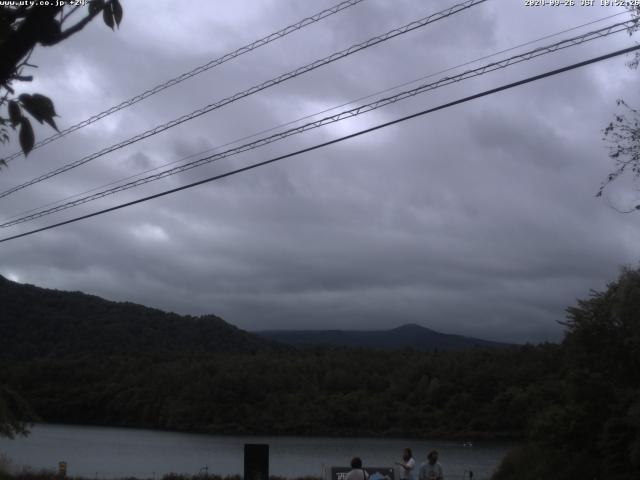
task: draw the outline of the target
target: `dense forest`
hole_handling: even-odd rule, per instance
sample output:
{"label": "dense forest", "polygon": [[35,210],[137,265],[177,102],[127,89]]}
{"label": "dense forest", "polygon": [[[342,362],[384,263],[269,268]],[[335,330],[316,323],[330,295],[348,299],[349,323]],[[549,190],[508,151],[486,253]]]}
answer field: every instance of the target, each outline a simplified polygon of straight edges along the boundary
{"label": "dense forest", "polygon": [[[536,480],[542,478],[565,480],[581,479],[628,480],[640,478],[640,270],[627,270],[603,292],[591,292],[590,297],[567,309],[566,332],[554,376],[558,379],[557,390],[548,397],[543,407],[528,417],[524,431],[526,444],[505,459],[493,480]],[[532,379],[533,384],[540,379]]]}
{"label": "dense forest", "polygon": [[603,292],[596,292],[567,310],[566,335],[562,344],[443,352],[394,351],[337,348],[291,349],[266,344],[236,352],[181,348],[133,352],[120,350],[63,352],[50,346],[49,339],[43,338],[46,354],[38,355],[38,345],[30,346],[34,356],[0,355],[0,383],[20,393],[43,421],[129,426],[224,433],[251,433],[329,435],[433,436],[464,438],[520,438],[523,446],[505,458],[495,479],[640,479],[640,270],[626,270]]}
{"label": "dense forest", "polygon": [[560,386],[549,372],[560,362],[558,346],[548,346],[489,351],[474,350],[461,353],[380,352],[363,350],[310,350],[295,352],[257,352],[253,354],[197,354],[114,356],[108,357],[85,355],[60,359],[41,359],[30,361],[0,361],[0,381],[7,383],[27,397],[40,417],[48,421],[88,424],[120,425],[208,432],[335,435],[494,436],[520,436],[530,415],[544,406]]}

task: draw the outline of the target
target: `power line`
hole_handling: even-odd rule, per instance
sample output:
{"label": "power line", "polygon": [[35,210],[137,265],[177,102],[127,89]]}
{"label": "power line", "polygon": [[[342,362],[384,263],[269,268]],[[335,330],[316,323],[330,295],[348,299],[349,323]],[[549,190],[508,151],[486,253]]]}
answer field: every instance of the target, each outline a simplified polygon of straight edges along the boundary
{"label": "power line", "polygon": [[233,102],[276,85],[365,49],[448,17],[479,4],[488,0],[466,0],[466,1],[402,26],[333,54],[296,69],[231,96],[206,106],[166,123],[153,128],[119,143],[106,148],[69,164],[65,165],[31,180],[0,193],[0,198],[5,197],[15,192],[75,168],[102,156],[159,133],[222,107]]}
{"label": "power line", "polygon": [[384,123],[335,139],[267,160],[253,164],[182,186],[108,208],[51,225],[8,237],[0,239],[0,244],[5,242],[62,226],[131,206],[217,180],[296,156],[353,138],[415,118],[509,89],[536,81],[624,54],[639,50],[640,44],[564,67],[526,78],[522,80],[507,84],[450,102],[388,122]]}
{"label": "power line", "polygon": [[464,67],[495,56],[537,43],[543,40],[554,37],[628,13],[623,11],[553,33],[481,57],[408,81],[349,101],[275,126],[225,143],[149,169],[140,172],[63,198],[4,218],[2,222],[25,216],[31,213],[92,192],[120,183],[163,168],[183,162],[197,156],[201,155],[271,132],[340,108],[413,84],[426,79]]}
{"label": "power line", "polygon": [[270,144],[288,137],[375,110],[422,93],[501,69],[544,55],[623,31],[635,24],[635,19],[615,24],[549,45],[541,47],[495,62],[483,66],[451,77],[445,77],[435,82],[422,85],[410,90],[363,105],[296,127],[257,140],[225,151],[210,155],[188,163],[136,180],[64,203],[57,206],[1,223],[0,227],[5,228],[39,218],[142,185],[164,178],[216,161]]}
{"label": "power line", "polygon": [[[280,30],[208,62],[189,71],[155,86],[108,109],[37,142],[34,146],[34,150],[95,122],[125,108],[129,107],[147,98],[197,75],[286,36],[305,27],[360,3],[365,0],[347,0],[299,21]],[[7,163],[23,155],[22,151],[18,151],[4,159]]]}
{"label": "power line", "polygon": [[59,205],[55,207],[0,224],[4,228],[52,214],[63,210],[154,181],[234,155],[263,146],[288,137],[297,134],[348,118],[356,116],[382,107],[424,92],[480,75],[565,48],[573,46],[625,30],[636,22],[632,20],[619,23],[547,46],[543,47],[471,70],[452,77],[446,77],[436,82],[420,86],[416,88],[331,116],[237,147],[159,173]]}

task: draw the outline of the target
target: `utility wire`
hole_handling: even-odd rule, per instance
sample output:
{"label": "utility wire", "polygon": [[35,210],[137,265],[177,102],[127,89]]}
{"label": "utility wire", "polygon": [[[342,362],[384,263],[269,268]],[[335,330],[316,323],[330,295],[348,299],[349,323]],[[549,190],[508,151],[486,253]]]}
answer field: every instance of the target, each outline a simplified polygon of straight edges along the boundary
{"label": "utility wire", "polygon": [[530,77],[491,89],[428,109],[387,122],[344,136],[267,160],[256,163],[179,187],[105,209],[36,229],[0,239],[0,244],[5,242],[62,226],[131,206],[217,180],[296,156],[350,139],[418,117],[503,91],[598,62],[635,51],[640,50],[640,44],[612,52],[607,54]]}
{"label": "utility wire", "polygon": [[300,122],[337,109],[401,88],[438,75],[443,74],[474,63],[539,42],[546,39],[554,37],[628,13],[623,11],[572,27],[519,44],[457,65],[384,89],[314,113],[266,129],[187,156],[137,173],[63,198],[4,218],[1,222],[7,222],[15,218],[24,216],[31,213],[87,194],[103,188],[109,187],[175,164],[182,163],[192,158],[265,134]]}
{"label": "utility wire", "polygon": [[634,24],[636,20],[629,20],[578,36],[563,40],[554,44],[538,48],[449,77],[445,77],[435,82],[430,83],[363,105],[296,127],[257,140],[222,152],[216,153],[176,167],[86,196],[12,220],[0,223],[0,227],[5,228],[39,218],[117,193],[164,178],[216,161],[270,144],[288,137],[369,112],[428,91],[475,77],[563,49],[575,46],[595,39],[602,38],[627,29]]}
{"label": "utility wire", "polygon": [[[347,0],[299,21],[280,30],[244,46],[180,75],[155,86],[108,109],[35,143],[34,150],[95,122],[125,108],[129,107],[147,98],[197,75],[286,36],[287,35],[360,3],[365,0]],[[8,156],[4,161],[9,162],[23,155],[21,150]]]}
{"label": "utility wire", "polygon": [[71,163],[61,167],[0,193],[0,198],[5,197],[17,191],[65,172],[89,162],[104,155],[159,133],[243,98],[343,58],[357,52],[443,19],[482,3],[488,0],[466,0],[466,1],[397,28],[358,44],[301,67],[226,98],[201,108],[164,124],[158,126]]}

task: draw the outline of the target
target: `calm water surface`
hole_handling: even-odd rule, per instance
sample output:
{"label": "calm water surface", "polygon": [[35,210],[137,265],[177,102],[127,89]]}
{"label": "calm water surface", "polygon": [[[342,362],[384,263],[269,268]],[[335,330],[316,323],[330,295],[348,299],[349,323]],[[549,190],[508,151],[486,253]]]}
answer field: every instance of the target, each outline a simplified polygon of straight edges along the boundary
{"label": "calm water surface", "polygon": [[270,474],[288,477],[309,475],[322,476],[324,467],[347,466],[352,456],[361,456],[366,466],[392,466],[400,457],[405,447],[411,447],[419,465],[423,461],[428,450],[435,448],[440,451],[440,458],[447,480],[462,479],[467,470],[474,471],[474,480],[483,480],[489,477],[512,444],[493,442],[476,442],[470,448],[451,441],[355,438],[262,437],[205,435],[131,429],[37,424],[28,437],[14,440],[0,439],[0,452],[6,454],[16,467],[29,467],[35,469],[57,469],[58,461],[68,462],[68,475],[102,479],[132,476],[143,478],[156,478],[169,472],[195,474],[207,465],[209,473],[226,474],[243,474],[243,451],[245,443],[267,443],[270,447]]}

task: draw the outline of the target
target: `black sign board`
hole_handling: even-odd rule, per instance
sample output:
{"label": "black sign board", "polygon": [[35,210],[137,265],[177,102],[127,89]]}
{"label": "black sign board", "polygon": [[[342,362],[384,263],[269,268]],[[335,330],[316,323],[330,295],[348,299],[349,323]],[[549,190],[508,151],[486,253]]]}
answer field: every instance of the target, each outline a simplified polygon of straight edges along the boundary
{"label": "black sign board", "polygon": [[269,476],[269,444],[245,444],[244,449],[244,480],[268,480]]}

